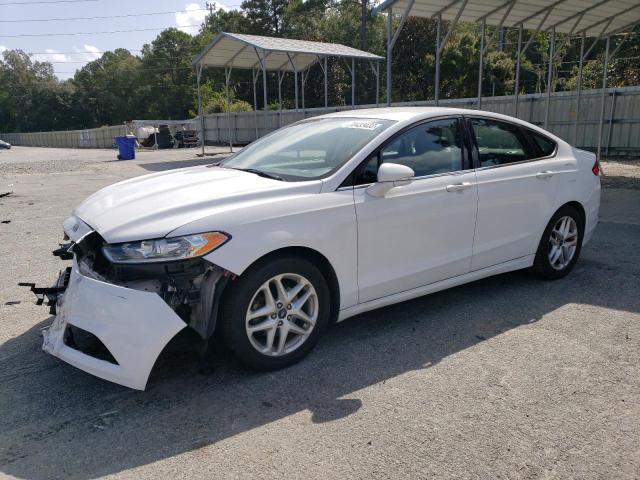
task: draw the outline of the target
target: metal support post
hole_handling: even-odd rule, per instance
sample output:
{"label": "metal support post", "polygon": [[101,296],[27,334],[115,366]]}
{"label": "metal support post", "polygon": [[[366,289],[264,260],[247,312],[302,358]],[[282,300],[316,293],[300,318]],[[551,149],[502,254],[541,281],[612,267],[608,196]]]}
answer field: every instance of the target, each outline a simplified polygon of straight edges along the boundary
{"label": "metal support post", "polygon": [[328,74],[327,57],[324,57],[324,69],[323,67],[324,75],[324,99],[325,109],[328,108]]}
{"label": "metal support post", "polygon": [[[456,27],[461,16],[469,0],[463,0],[454,19],[451,23],[446,35],[441,40],[442,18],[442,12],[449,8],[441,9],[437,14],[437,19],[436,60],[435,103],[439,105],[440,87],[440,66],[442,53],[447,42]],[[458,3],[459,0],[456,0],[448,6]]]}
{"label": "metal support post", "polygon": [[440,63],[440,58],[441,50],[440,46],[441,38],[441,15],[438,15],[437,19],[436,42],[436,54],[435,77],[435,87],[434,85],[435,93],[435,105],[437,106],[439,103]]}
{"label": "metal support post", "polygon": [[228,132],[229,140],[230,152],[233,153],[233,145],[231,129],[231,122],[230,111],[231,109],[229,89],[229,82],[232,69],[233,68],[229,67],[225,69],[225,88],[227,104],[227,116]]}
{"label": "metal support post", "polygon": [[580,54],[578,70],[577,85],[575,114],[573,134],[573,145],[577,147],[577,137],[579,121],[580,106],[582,81],[584,56],[584,51],[586,35],[586,32],[582,31],[581,41]]}
{"label": "metal support post", "polygon": [[309,74],[303,70],[303,71],[300,72],[301,78],[301,91],[302,107],[303,113],[306,107],[305,102],[305,90],[306,76]]}
{"label": "metal support post", "polygon": [[264,116],[264,134],[266,135],[268,131],[268,102],[267,79],[267,61],[265,53],[263,49],[262,55],[262,59],[261,63],[262,65],[263,87]]}
{"label": "metal support post", "polygon": [[520,76],[521,60],[522,39],[523,35],[523,26],[521,23],[519,27],[518,38],[517,50],[516,73],[515,77],[514,98],[514,115],[517,119],[518,115],[518,107],[519,85]]}
{"label": "metal support post", "polygon": [[612,130],[615,113],[616,101],[616,92],[615,88],[612,92],[612,96],[610,113],[609,118],[609,123],[607,135],[607,139],[605,147],[605,155],[608,156],[609,152],[610,143],[611,143]]}
{"label": "metal support post", "polygon": [[598,140],[597,147],[597,159],[601,160],[602,137],[603,135],[603,127],[605,111],[606,96],[606,92],[608,77],[608,64],[609,60],[610,38],[608,35],[606,38],[605,55],[603,71],[602,93],[601,98],[601,108],[599,122]]}
{"label": "metal support post", "polygon": [[298,93],[298,72],[297,65],[295,61],[296,56],[294,54],[293,59],[289,53],[287,53],[288,60],[294,71],[295,101],[295,110],[297,111],[299,110]]}
{"label": "metal support post", "polygon": [[355,105],[355,58],[352,58],[351,65],[351,87],[352,107],[356,106]]}
{"label": "metal support post", "polygon": [[403,27],[416,0],[409,0],[402,15],[398,26],[394,34],[393,29],[393,12],[390,7],[388,11],[387,24],[387,50],[386,54],[387,60],[387,76],[386,80],[387,84],[387,105],[390,106],[392,94],[392,53],[393,47],[398,38]]}
{"label": "metal support post", "polygon": [[392,52],[393,48],[392,39],[392,20],[393,18],[392,9],[390,8],[387,13],[387,37],[386,60],[386,94],[387,106],[391,106],[392,90],[392,84],[391,80],[392,74]]}
{"label": "metal support post", "polygon": [[278,126],[281,127],[282,125],[282,88],[281,88],[284,77],[285,72],[280,70],[276,73],[278,73],[278,103],[279,101]]}
{"label": "metal support post", "polygon": [[482,109],[482,92],[483,70],[483,64],[485,35],[486,23],[486,19],[483,18],[481,26],[481,32],[480,55],[479,61],[478,80],[478,109]]}
{"label": "metal support post", "polygon": [[200,118],[200,127],[202,150],[202,157],[205,153],[205,123],[203,114],[202,109],[201,86],[201,76],[203,68],[202,62],[199,62],[196,68],[197,70],[197,84],[198,106],[198,115]]}
{"label": "metal support post", "polygon": [[552,28],[549,58],[548,74],[547,85],[547,90],[544,121],[544,128],[548,129],[549,114],[551,93],[552,93],[553,73],[553,62],[555,51],[555,38],[556,40],[555,28]]}
{"label": "metal support post", "polygon": [[380,80],[380,61],[377,61],[376,64],[376,107],[380,106],[379,105],[379,100]]}
{"label": "metal support post", "polygon": [[284,74],[281,70],[277,72],[278,78],[278,97],[279,109],[281,112],[282,108],[282,87],[281,89],[282,82],[283,77],[284,79]]}
{"label": "metal support post", "polygon": [[379,105],[379,61],[376,61],[375,66],[374,68],[374,65],[372,61],[368,61],[371,68],[376,79],[376,99],[375,103],[377,108]]}
{"label": "metal support post", "polygon": [[255,138],[257,139],[259,137],[258,128],[257,112],[258,108],[257,103],[257,92],[256,85],[259,75],[257,71],[252,69],[253,90],[253,94],[254,120]]}

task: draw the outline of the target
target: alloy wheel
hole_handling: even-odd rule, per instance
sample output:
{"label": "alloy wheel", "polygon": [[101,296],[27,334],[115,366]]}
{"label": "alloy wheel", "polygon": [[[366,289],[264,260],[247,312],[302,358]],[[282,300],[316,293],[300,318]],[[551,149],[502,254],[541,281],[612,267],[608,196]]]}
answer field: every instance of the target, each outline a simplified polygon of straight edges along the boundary
{"label": "alloy wheel", "polygon": [[302,275],[291,273],[284,273],[273,277],[261,285],[253,296],[246,313],[245,322],[246,333],[252,346],[262,354],[272,356],[281,356],[291,353],[305,343],[313,330],[318,318],[319,303],[316,291],[312,283]]}
{"label": "alloy wheel", "polygon": [[551,232],[549,240],[549,246],[548,257],[551,267],[557,270],[562,270],[570,264],[576,252],[578,243],[578,227],[576,222],[571,216],[562,216],[556,223]]}

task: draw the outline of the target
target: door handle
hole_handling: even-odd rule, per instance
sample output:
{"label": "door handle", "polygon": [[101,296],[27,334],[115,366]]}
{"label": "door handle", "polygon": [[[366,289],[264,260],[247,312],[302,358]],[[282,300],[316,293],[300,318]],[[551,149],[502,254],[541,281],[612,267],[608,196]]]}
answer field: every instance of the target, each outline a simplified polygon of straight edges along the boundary
{"label": "door handle", "polygon": [[447,185],[446,187],[446,191],[449,192],[460,192],[467,189],[467,188],[471,187],[472,184],[468,182],[464,182],[455,184]]}
{"label": "door handle", "polygon": [[541,179],[549,178],[553,176],[555,172],[547,170],[545,171],[539,172],[536,174],[536,178]]}

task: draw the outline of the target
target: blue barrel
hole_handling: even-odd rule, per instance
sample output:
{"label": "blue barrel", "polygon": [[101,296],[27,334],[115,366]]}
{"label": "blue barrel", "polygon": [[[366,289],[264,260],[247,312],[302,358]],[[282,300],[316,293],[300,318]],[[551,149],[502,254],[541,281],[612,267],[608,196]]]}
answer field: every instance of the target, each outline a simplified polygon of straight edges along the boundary
{"label": "blue barrel", "polygon": [[118,158],[120,160],[128,160],[135,159],[135,146],[136,138],[134,137],[122,136],[118,136],[114,138],[117,145],[119,153]]}

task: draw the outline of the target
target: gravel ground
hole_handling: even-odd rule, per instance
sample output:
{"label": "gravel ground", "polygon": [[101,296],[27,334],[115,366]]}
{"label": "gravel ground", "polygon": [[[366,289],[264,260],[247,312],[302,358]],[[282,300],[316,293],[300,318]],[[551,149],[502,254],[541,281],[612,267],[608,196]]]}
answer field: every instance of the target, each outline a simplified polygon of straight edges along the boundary
{"label": "gravel ground", "polygon": [[0,153],[0,191],[14,192],[0,200],[0,230],[0,471],[0,476],[36,479],[109,477],[138,479],[175,477],[188,478],[640,478],[640,162],[606,162],[600,226],[569,278],[544,283],[524,272],[505,274],[358,316],[331,328],[308,359],[288,369],[268,374],[249,373],[221,352],[214,375],[200,376],[186,336],[176,339],[162,355],[145,392],[132,391],[95,378],[40,352],[40,330],[51,322],[45,308],[34,306],[29,292],[16,286],[17,281],[51,282],[62,263],[48,253],[61,241],[61,222],[78,202],[100,187],[130,176],[212,161],[195,157],[192,151],[143,152],[136,161],[116,162],[114,151],[17,148]]}

